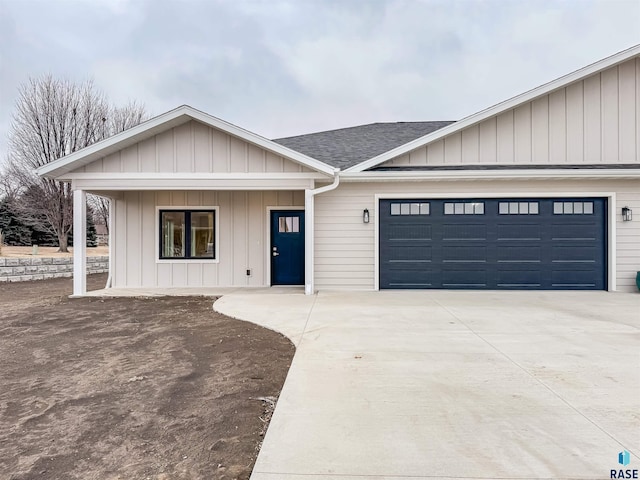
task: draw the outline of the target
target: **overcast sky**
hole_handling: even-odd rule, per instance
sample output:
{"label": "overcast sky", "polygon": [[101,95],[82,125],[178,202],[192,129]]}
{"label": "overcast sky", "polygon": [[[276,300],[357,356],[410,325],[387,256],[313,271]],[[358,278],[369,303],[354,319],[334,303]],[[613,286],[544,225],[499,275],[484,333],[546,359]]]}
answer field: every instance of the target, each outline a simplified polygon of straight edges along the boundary
{"label": "overcast sky", "polygon": [[137,99],[155,116],[185,103],[269,138],[280,137],[382,121],[456,120],[640,42],[640,0],[564,1],[299,0],[221,1],[105,0],[66,1],[48,0],[0,0],[0,161],[6,156],[7,138],[18,86],[29,78],[47,73],[80,81],[91,77],[115,104]]}

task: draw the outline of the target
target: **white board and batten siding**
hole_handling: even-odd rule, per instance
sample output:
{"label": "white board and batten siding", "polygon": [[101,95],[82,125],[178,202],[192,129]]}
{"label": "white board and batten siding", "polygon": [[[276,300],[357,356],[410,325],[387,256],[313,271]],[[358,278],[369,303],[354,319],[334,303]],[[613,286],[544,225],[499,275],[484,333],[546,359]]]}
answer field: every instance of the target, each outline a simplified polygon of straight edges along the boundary
{"label": "white board and batten siding", "polygon": [[381,164],[381,167],[454,165],[465,164],[552,164],[563,165],[640,163],[640,58],[635,58],[533,100]]}
{"label": "white board and batten siding", "polygon": [[313,170],[233,136],[195,121],[191,121],[173,128],[79,168],[74,172],[97,173],[249,173],[312,172]]}
{"label": "white board and batten siding", "polygon": [[[338,189],[316,196],[315,203],[315,284],[317,289],[341,289],[370,290],[375,288],[375,263],[376,194],[393,195],[414,195],[418,198],[428,198],[432,195],[454,197],[471,194],[488,198],[495,195],[509,195],[515,197],[535,196],[541,194],[560,197],[588,193],[615,193],[616,257],[616,273],[617,291],[635,291],[635,273],[640,270],[640,221],[623,222],[620,213],[622,207],[627,206],[640,213],[640,181],[634,180],[576,181],[562,180],[524,181],[493,181],[435,182],[343,183]],[[362,215],[365,208],[371,212],[371,220],[369,224],[362,223]]]}
{"label": "white board and batten siding", "polygon": [[[114,271],[113,276],[114,287],[157,287],[266,286],[270,283],[267,277],[268,246],[267,229],[267,207],[304,207],[304,191],[133,191],[124,193],[115,205]],[[218,262],[194,260],[170,261],[158,261],[158,207],[183,207],[197,209],[201,207],[217,207],[218,249]],[[251,275],[247,276],[246,269],[251,269]]]}
{"label": "white board and batten siding", "polygon": [[[201,190],[178,191],[134,189],[120,193],[115,202],[114,217],[113,260],[113,287],[196,287],[219,286],[269,286],[268,269],[267,207],[304,207],[304,192],[300,190]],[[302,173],[313,172],[309,168],[222,131],[192,120],[97,160],[74,171],[85,173],[248,173]],[[159,260],[159,208],[193,209],[215,207],[218,245],[216,261],[202,260]],[[95,181],[90,178],[84,181],[88,192]]]}

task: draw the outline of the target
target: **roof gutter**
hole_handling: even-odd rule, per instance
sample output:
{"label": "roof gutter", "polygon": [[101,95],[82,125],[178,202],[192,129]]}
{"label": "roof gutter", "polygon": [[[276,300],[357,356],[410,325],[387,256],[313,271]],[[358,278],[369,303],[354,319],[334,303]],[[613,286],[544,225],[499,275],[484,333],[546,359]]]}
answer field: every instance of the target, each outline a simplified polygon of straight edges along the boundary
{"label": "roof gutter", "polygon": [[333,190],[339,186],[340,180],[340,168],[335,168],[333,173],[334,177],[334,180],[332,184],[322,187],[305,191],[305,195],[309,194],[313,196],[327,192]]}
{"label": "roof gutter", "polygon": [[393,181],[444,181],[467,180],[505,180],[512,179],[517,180],[542,179],[640,179],[640,168],[635,169],[552,169],[548,170],[532,169],[504,170],[449,170],[427,171],[407,171],[397,172],[387,171],[343,172],[342,176],[343,180],[355,182],[362,181],[376,182]]}
{"label": "roof gutter", "polygon": [[314,247],[315,243],[314,238],[315,196],[336,189],[340,183],[340,168],[335,168],[333,173],[334,177],[334,181],[329,185],[314,189],[309,189],[305,190],[305,295],[311,295],[315,292],[314,283]]}

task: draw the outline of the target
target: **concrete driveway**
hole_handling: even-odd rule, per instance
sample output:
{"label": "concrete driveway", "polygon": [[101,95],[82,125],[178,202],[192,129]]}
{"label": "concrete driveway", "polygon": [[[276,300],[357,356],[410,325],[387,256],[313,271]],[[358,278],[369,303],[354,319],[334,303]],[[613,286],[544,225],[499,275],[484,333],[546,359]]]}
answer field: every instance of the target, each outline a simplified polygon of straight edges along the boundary
{"label": "concrete driveway", "polygon": [[[599,292],[525,292],[390,291],[358,293],[321,293],[315,296],[293,295],[231,294],[220,299],[213,307],[221,312],[279,330],[291,338],[298,348],[252,476],[252,480],[290,480],[464,478],[503,479],[610,478],[610,469],[640,467],[640,295]],[[631,451],[631,465],[618,465],[618,451]]]}

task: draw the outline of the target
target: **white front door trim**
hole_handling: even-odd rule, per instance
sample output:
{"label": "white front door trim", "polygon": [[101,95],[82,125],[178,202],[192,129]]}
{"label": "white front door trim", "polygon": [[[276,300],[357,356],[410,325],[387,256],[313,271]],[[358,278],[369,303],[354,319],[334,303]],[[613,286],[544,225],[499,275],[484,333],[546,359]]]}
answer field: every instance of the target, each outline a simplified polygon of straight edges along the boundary
{"label": "white front door trim", "polygon": [[[271,281],[271,257],[272,253],[271,240],[271,212],[280,210],[284,211],[288,210],[297,211],[305,211],[305,220],[306,222],[307,213],[305,210],[305,206],[266,206],[266,222],[265,239],[264,243],[265,247],[265,261],[264,270],[266,273],[266,277],[264,283],[267,286],[272,286]],[[307,232],[305,227],[305,242],[306,240]],[[308,267],[305,264],[305,269]]]}

